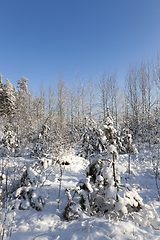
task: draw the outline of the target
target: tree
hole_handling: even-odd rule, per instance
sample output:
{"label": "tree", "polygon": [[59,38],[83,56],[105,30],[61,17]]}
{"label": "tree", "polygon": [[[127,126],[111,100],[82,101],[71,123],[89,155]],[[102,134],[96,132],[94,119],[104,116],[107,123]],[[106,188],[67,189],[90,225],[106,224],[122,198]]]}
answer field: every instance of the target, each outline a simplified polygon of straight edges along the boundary
{"label": "tree", "polygon": [[160,57],[158,52],[157,54],[156,65],[154,71],[154,80],[156,84],[158,89],[160,90]]}
{"label": "tree", "polygon": [[94,103],[95,97],[94,97],[95,95],[94,86],[91,76],[90,79],[88,81],[87,92],[88,90],[88,99],[89,105],[88,103],[89,107],[88,105],[88,111],[89,119],[92,119],[93,117]]}
{"label": "tree", "polygon": [[55,104],[54,93],[50,86],[49,87],[47,93],[48,93],[47,96],[47,113],[49,118],[48,120],[49,126],[49,128],[52,129],[53,124],[52,124],[54,121],[54,112]]}
{"label": "tree", "polygon": [[154,98],[152,97],[153,85],[153,72],[151,68],[151,66],[149,62],[143,61],[140,66],[139,73],[139,81],[140,97],[141,95],[140,102],[141,100],[140,109],[140,117],[141,115],[140,121],[141,119],[140,124],[141,128],[140,129],[140,133],[142,142],[147,141],[148,141],[150,145],[151,135],[152,122],[151,117],[151,110],[153,103]]}
{"label": "tree", "polygon": [[81,124],[83,125],[85,121],[85,113],[86,115],[85,106],[86,108],[85,103],[86,103],[85,100],[86,100],[85,97],[86,93],[85,92],[85,87],[86,86],[82,85],[81,94]]}
{"label": "tree", "polygon": [[57,102],[58,118],[58,125],[60,130],[62,130],[63,126],[64,128],[64,124],[65,108],[65,91],[63,78],[60,76],[58,80],[57,87]]}
{"label": "tree", "polygon": [[108,102],[107,104],[108,98],[107,86],[106,77],[104,73],[102,76],[102,78],[103,79],[99,80],[99,85],[100,97],[102,109],[103,115],[103,119],[105,119],[106,115],[106,109],[108,105],[107,106]]}
{"label": "tree", "polygon": [[4,98],[3,93],[4,95],[3,90],[2,76],[0,72],[0,115],[4,114],[3,113],[4,102]]}
{"label": "tree", "polygon": [[85,111],[84,110],[84,85],[82,84],[79,76],[79,72],[78,72],[76,81],[75,82],[74,88],[76,89],[75,94],[75,109],[74,107],[75,113],[75,123],[78,128],[80,128],[83,124],[83,120],[84,120],[82,116],[83,116]]}
{"label": "tree", "polygon": [[[159,53],[157,53],[157,58],[156,65],[154,71],[154,80],[156,84],[157,89],[156,90],[156,98],[157,98],[155,102],[156,102],[154,111],[155,115],[154,113],[155,125],[156,125],[155,130],[155,135],[158,135],[158,139],[159,137],[159,133],[160,123],[159,125],[160,119],[159,121],[160,117],[160,104],[159,106],[160,100],[160,60]],[[159,142],[160,144],[160,139]]]}
{"label": "tree", "polygon": [[115,123],[117,129],[118,125],[117,127],[118,123],[118,105],[117,101],[118,89],[116,79],[116,73],[112,73],[114,74],[109,74],[108,77],[108,82],[109,96],[108,105],[110,108],[112,117],[115,118]]}
{"label": "tree", "polygon": [[[86,170],[86,178],[80,179],[80,180],[75,187],[68,189],[68,188],[64,191],[68,196],[68,202],[65,208],[64,213],[64,218],[67,220],[72,220],[76,219],[82,215],[83,211],[87,212],[91,215],[95,215],[100,216],[104,215],[109,218],[115,219],[119,218],[120,219],[130,213],[134,211],[138,212],[143,204],[142,199],[135,190],[134,192],[129,184],[122,185],[116,177],[115,165],[115,161],[118,156],[116,145],[117,132],[113,125],[113,120],[109,112],[109,110],[107,107],[107,114],[106,118],[102,127],[104,134],[106,138],[107,151],[102,154],[98,150],[97,146],[93,144],[95,140],[100,140],[99,136],[94,135],[95,128],[91,129],[86,139],[89,147],[88,150],[93,150],[93,154],[89,156],[90,163]],[[73,195],[70,194],[73,192]]]}
{"label": "tree", "polygon": [[138,83],[138,74],[137,67],[130,67],[128,74],[126,78],[126,96],[128,101],[129,113],[130,117],[129,124],[130,131],[131,129],[135,138],[139,137],[138,136],[139,128],[139,105],[140,107],[139,100]]}
{"label": "tree", "polygon": [[20,80],[17,80],[17,88],[21,90],[20,91],[26,92],[26,94],[28,90],[27,86],[28,84],[27,83],[29,79],[25,78],[27,77],[22,76]]}
{"label": "tree", "polygon": [[28,129],[31,123],[30,120],[29,108],[30,94],[27,89],[27,85],[28,79],[22,76],[20,80],[17,80],[17,88],[18,90],[16,96],[16,121],[17,135],[18,137],[21,141],[22,152],[24,153],[26,142],[29,129]]}
{"label": "tree", "polygon": [[16,90],[14,86],[12,85],[8,79],[6,79],[6,82],[3,89],[3,95],[4,99],[3,106],[4,104],[3,109],[3,111],[5,115],[10,116],[12,117],[15,112],[16,106]]}
{"label": "tree", "polygon": [[104,149],[103,142],[101,138],[103,137],[103,132],[97,124],[93,119],[87,119],[86,117],[86,123],[82,133],[82,136],[81,141],[82,139],[81,145],[82,149],[80,151],[80,155],[86,158],[87,158],[91,155],[98,154],[96,153],[101,153]]}
{"label": "tree", "polygon": [[70,118],[72,129],[74,125],[74,95],[72,91],[70,93]]}

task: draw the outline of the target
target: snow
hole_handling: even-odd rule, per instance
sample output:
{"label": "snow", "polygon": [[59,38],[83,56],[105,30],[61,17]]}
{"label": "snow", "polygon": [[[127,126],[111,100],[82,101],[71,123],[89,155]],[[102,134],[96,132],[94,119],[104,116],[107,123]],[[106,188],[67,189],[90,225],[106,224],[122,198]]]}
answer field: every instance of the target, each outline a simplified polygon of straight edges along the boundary
{"label": "snow", "polygon": [[[134,198],[136,192],[138,193],[137,198],[139,202],[143,202],[143,209],[138,212],[132,213],[129,218],[125,217],[121,220],[117,219],[109,219],[104,216],[98,217],[90,216],[84,212],[80,216],[78,219],[71,221],[65,221],[63,218],[63,212],[68,200],[64,192],[66,188],[76,187],[77,183],[82,184],[86,183],[91,192],[92,190],[89,180],[84,177],[88,161],[81,157],[76,156],[74,151],[69,150],[61,153],[61,162],[68,162],[68,165],[63,165],[61,184],[61,189],[60,187],[60,170],[59,165],[54,165],[52,173],[49,176],[44,183],[43,188],[38,188],[33,185],[34,191],[32,197],[33,199],[39,196],[44,197],[46,202],[41,212],[29,207],[29,210],[21,210],[17,209],[9,211],[8,218],[12,218],[13,214],[15,214],[15,222],[12,231],[11,240],[15,240],[19,239],[24,240],[52,240],[50,239],[59,240],[106,240],[110,239],[119,240],[127,240],[134,239],[138,240],[143,239],[160,239],[160,203],[157,196],[157,191],[151,158],[151,155],[149,151],[143,151],[131,158],[131,173],[128,175],[128,155],[126,154],[120,155],[115,164],[117,177],[121,178],[121,183],[126,190],[122,193],[128,196],[128,201],[133,201],[136,206],[137,202]],[[126,208],[124,205],[125,198],[119,192],[118,197],[119,200],[116,204],[116,209],[120,210],[125,214],[127,213]],[[11,164],[14,160],[18,166],[23,165],[25,161],[29,163],[31,160],[27,158],[21,158],[11,159]],[[36,182],[35,173],[31,168],[28,168],[30,177],[34,183]],[[111,184],[108,194],[115,197],[115,189]],[[108,171],[106,166],[106,175],[110,180],[110,184],[113,183],[112,174]],[[28,209],[29,206],[27,201],[23,201],[23,209]],[[58,209],[58,203],[59,189],[60,189],[60,202]],[[45,165],[45,171],[49,171],[50,166]],[[75,211],[79,211],[80,206],[75,205]],[[16,194],[20,194],[21,189],[18,189]],[[103,180],[99,175],[99,181]],[[4,212],[2,213],[2,220],[4,216]],[[87,194],[84,190],[83,195]]]}
{"label": "snow", "polygon": [[118,158],[118,154],[117,150],[115,146],[111,144],[111,145],[108,146],[107,149],[108,154],[113,154],[114,152],[115,155],[116,160]]}
{"label": "snow", "polygon": [[87,188],[88,192],[92,193],[93,191],[93,190],[90,183],[90,177],[84,179],[80,179],[77,185],[77,186],[81,186],[85,185]]}
{"label": "snow", "polygon": [[107,139],[106,136],[102,136],[101,139],[101,141],[103,145],[106,144]]}
{"label": "snow", "polygon": [[127,209],[124,202],[124,199],[117,194],[118,196],[118,201],[116,203],[115,210],[117,211],[121,211],[125,214],[127,214]]}

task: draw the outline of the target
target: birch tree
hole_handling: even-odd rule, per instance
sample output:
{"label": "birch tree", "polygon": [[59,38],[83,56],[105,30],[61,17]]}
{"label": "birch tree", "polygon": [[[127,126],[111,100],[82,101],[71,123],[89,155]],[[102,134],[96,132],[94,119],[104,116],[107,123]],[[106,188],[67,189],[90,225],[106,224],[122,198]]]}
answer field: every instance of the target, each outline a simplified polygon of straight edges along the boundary
{"label": "birch tree", "polygon": [[133,132],[134,136],[136,137],[138,136],[139,126],[139,98],[138,85],[137,87],[138,81],[138,76],[137,67],[130,67],[126,80],[126,94],[129,105],[130,113],[130,121],[129,126]]}
{"label": "birch tree", "polygon": [[106,76],[104,73],[98,83],[99,90],[100,94],[100,99],[101,105],[100,103],[102,110],[103,119],[105,119],[107,110],[108,100],[108,96],[107,92],[108,93],[107,89],[107,85]]}
{"label": "birch tree", "polygon": [[91,120],[93,117],[94,112],[95,98],[95,91],[94,84],[91,77],[90,77],[87,83],[88,100],[88,111],[89,119]]}
{"label": "birch tree", "polygon": [[58,123],[57,121],[60,130],[62,130],[62,129],[64,125],[65,108],[65,93],[64,82],[62,78],[62,76],[60,76],[58,80],[57,87],[57,107],[58,117],[57,119]]}

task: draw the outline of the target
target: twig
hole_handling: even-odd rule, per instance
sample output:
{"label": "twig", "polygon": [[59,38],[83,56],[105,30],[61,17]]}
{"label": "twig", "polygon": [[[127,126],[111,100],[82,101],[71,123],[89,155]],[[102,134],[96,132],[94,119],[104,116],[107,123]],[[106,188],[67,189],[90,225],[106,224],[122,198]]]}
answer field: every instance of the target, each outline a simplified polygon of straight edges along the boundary
{"label": "twig", "polygon": [[39,237],[47,234],[47,232],[45,233],[37,235],[35,238],[32,239],[34,240]]}

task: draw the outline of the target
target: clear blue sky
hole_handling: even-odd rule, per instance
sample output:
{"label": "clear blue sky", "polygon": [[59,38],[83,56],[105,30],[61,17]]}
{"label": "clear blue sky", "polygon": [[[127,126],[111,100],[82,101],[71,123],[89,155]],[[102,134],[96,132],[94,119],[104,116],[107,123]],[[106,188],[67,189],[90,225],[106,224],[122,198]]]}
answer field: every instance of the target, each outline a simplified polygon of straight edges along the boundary
{"label": "clear blue sky", "polygon": [[0,0],[0,72],[3,76],[3,82],[5,82],[7,77],[16,87],[16,81],[23,76],[29,79],[28,85],[34,92],[38,91],[42,80],[44,86],[51,86],[55,87],[58,76],[62,74],[64,81],[70,85],[76,80],[78,70],[81,81],[84,81],[91,76],[95,83],[103,73],[108,71],[113,72],[116,70],[119,83],[123,84],[129,64],[141,60],[145,57],[152,57],[160,47],[160,0]]}

